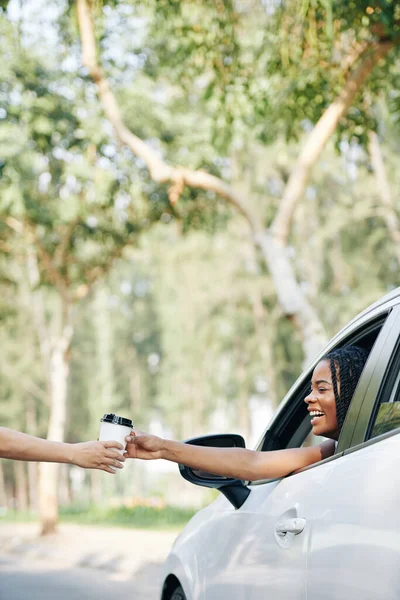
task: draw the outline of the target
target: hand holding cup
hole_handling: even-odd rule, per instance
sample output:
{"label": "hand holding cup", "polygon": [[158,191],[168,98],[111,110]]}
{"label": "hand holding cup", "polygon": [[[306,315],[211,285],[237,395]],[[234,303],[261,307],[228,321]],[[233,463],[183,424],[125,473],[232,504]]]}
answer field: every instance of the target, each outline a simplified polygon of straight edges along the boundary
{"label": "hand holding cup", "polygon": [[72,451],[70,463],[83,468],[89,468],[103,470],[110,473],[115,474],[117,469],[121,469],[126,458],[120,453],[125,449],[123,445],[116,441],[106,441],[93,441],[82,443],[71,444]]}
{"label": "hand holding cup", "polygon": [[157,436],[149,434],[136,430],[132,430],[125,440],[127,442],[126,451],[123,455],[128,458],[137,458],[145,460],[150,460],[162,458],[162,452],[164,445],[164,440]]}

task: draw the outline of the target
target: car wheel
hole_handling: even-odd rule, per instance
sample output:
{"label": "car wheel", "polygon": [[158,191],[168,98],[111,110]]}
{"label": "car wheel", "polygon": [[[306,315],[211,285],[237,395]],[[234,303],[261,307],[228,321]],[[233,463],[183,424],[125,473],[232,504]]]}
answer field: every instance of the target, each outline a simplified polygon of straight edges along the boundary
{"label": "car wheel", "polygon": [[179,585],[174,591],[170,598],[170,600],[186,600],[186,597],[184,593],[183,588]]}

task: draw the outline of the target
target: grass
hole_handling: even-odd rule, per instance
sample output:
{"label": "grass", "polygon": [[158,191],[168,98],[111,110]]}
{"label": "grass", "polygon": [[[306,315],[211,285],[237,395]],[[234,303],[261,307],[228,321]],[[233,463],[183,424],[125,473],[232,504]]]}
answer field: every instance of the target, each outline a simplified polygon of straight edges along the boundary
{"label": "grass", "polygon": [[84,511],[71,507],[65,508],[60,511],[61,522],[103,525],[108,525],[141,528],[146,529],[174,528],[184,526],[195,513],[195,510],[169,506],[159,508],[139,505],[132,508],[123,507],[113,508],[107,508],[93,507],[89,508]]}
{"label": "grass", "polygon": [[[127,527],[143,529],[166,529],[179,528],[183,527],[194,514],[197,510],[168,506],[161,508],[138,505],[132,508],[123,507],[113,508],[104,508],[96,506],[84,507],[75,506],[61,507],[59,513],[60,523],[74,523],[86,525],[93,525]],[[0,522],[32,522],[38,520],[38,514],[16,511],[9,511],[0,517]]]}

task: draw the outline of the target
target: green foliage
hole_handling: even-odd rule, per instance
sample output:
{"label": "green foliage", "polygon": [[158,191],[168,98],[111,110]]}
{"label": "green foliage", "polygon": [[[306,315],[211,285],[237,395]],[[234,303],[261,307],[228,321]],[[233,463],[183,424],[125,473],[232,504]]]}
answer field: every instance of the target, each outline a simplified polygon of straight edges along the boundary
{"label": "green foliage", "polygon": [[[60,508],[60,521],[66,523],[73,523],[89,525],[97,525],[113,527],[124,527],[142,529],[179,529],[183,527],[195,513],[195,511],[178,507],[167,506],[163,508],[158,508],[146,506],[137,506],[133,508],[119,507],[121,508],[110,508],[106,509],[95,506],[87,506],[83,507],[75,506],[69,506]],[[38,520],[36,513],[17,511],[7,511],[4,515],[0,516],[0,522],[30,522]]]}
{"label": "green foliage", "polygon": [[194,515],[195,511],[178,507],[168,506],[164,508],[159,508],[147,506],[136,506],[132,508],[125,507],[104,509],[93,506],[89,506],[84,508],[75,507],[69,507],[61,509],[60,514],[62,522],[81,523],[108,526],[118,526],[145,529],[157,529],[180,528],[184,526],[190,518]]}
{"label": "green foliage", "polygon": [[[83,284],[91,284],[98,274],[106,271],[111,260],[120,254],[124,246],[136,243],[140,232],[150,227],[152,214],[140,199],[140,192],[132,179],[131,170],[123,156],[112,163],[105,154],[109,137],[100,122],[97,109],[85,100],[80,80],[68,78],[62,72],[45,68],[37,58],[21,49],[15,54],[11,40],[7,47],[14,71],[2,88],[0,108],[7,117],[6,125],[1,129],[0,150],[3,157],[2,177],[0,183],[2,195],[0,210],[6,224],[9,218],[17,219],[40,248],[39,257],[47,256],[72,292]],[[54,279],[44,267],[41,274],[47,283],[54,283]],[[10,228],[3,233],[11,239],[13,233]],[[70,86],[70,92],[66,92],[66,85]]]}
{"label": "green foliage", "polygon": [[270,143],[281,133],[289,139],[298,139],[302,133],[313,125],[340,92],[353,66],[352,62],[362,45],[393,40],[396,49],[380,68],[375,69],[360,97],[337,133],[338,137],[355,138],[365,144],[367,130],[377,127],[371,111],[371,104],[376,97],[384,95],[390,98],[389,90],[395,87],[397,69],[392,69],[393,61],[397,59],[400,27],[397,3],[384,1],[371,4],[367,1],[346,3],[329,0],[306,0],[300,3],[292,1],[277,3],[251,2],[234,5],[230,2],[166,2],[155,3],[145,70],[152,77],[166,77],[184,87],[199,106],[203,103],[213,119],[213,144],[225,152],[232,141],[246,135],[244,125],[251,128],[263,143]]}

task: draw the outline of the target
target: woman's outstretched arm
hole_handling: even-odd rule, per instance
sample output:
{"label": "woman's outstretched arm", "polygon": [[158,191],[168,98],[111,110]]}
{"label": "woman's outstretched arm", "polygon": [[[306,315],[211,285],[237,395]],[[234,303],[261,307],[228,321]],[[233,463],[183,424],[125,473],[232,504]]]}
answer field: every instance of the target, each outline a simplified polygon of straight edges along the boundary
{"label": "woman's outstretched arm", "polygon": [[265,452],[260,452],[239,448],[214,448],[182,443],[135,431],[127,439],[126,457],[148,460],[164,459],[207,472],[249,481],[264,479],[280,478],[319,461],[334,453],[334,442],[330,440],[318,446]]}
{"label": "woman's outstretched arm", "polygon": [[46,462],[70,463],[85,468],[91,468],[103,470],[115,474],[115,468],[121,468],[125,459],[117,450],[124,447],[116,441],[93,441],[73,444],[49,441],[4,427],[0,427],[0,458],[8,458],[16,460]]}

